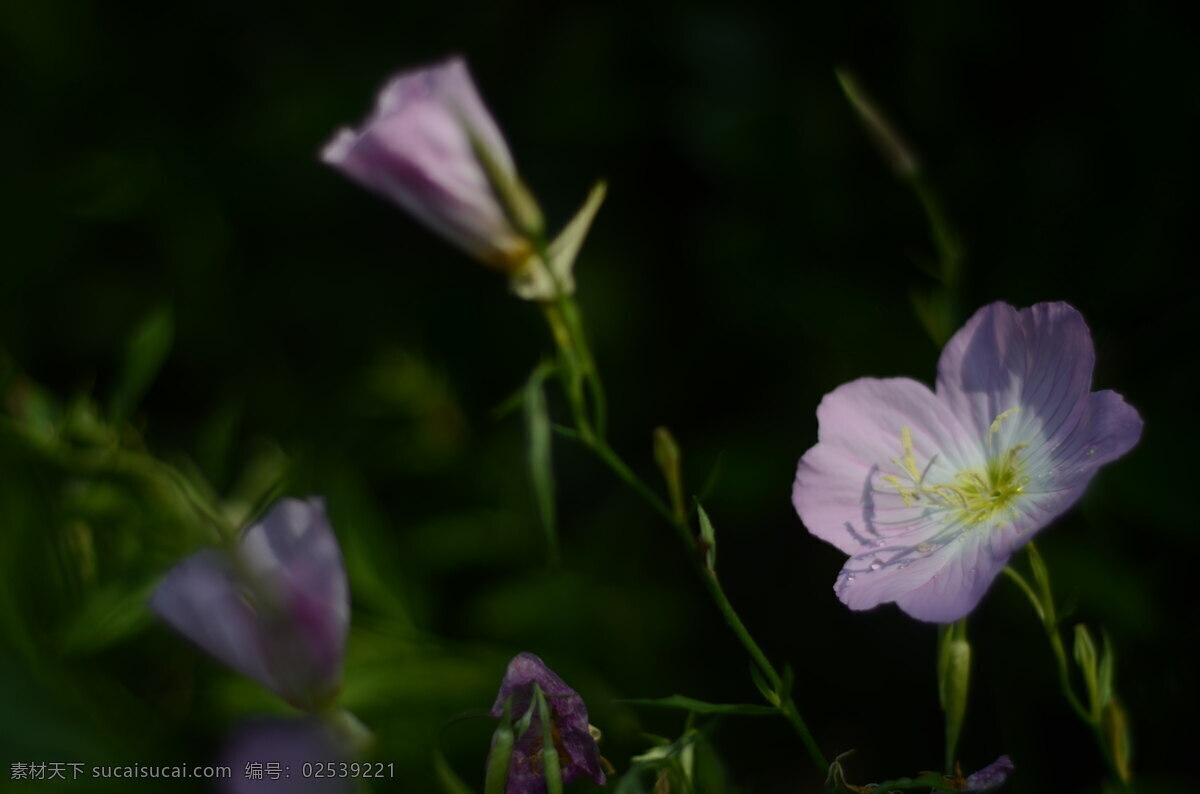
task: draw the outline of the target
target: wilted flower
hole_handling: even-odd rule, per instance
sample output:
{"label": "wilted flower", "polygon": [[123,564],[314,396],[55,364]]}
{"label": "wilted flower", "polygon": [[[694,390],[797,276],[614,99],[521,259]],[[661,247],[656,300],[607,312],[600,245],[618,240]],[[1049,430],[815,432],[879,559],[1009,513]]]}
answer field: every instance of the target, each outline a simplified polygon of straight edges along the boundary
{"label": "wilted flower", "polygon": [[549,707],[551,739],[558,754],[563,784],[585,776],[601,786],[605,781],[598,748],[590,728],[586,705],[581,697],[533,653],[521,653],[510,662],[491,712],[492,716],[502,718],[506,716],[506,702],[513,721],[527,714],[531,715],[528,729],[516,738],[508,768],[506,794],[545,794],[547,787],[542,760],[545,728],[535,705],[535,685],[539,686]]}
{"label": "wilted flower", "polygon": [[314,719],[262,718],[241,723],[232,733],[220,755],[221,765],[230,769],[230,776],[219,781],[219,790],[224,794],[255,794],[259,792],[279,792],[283,794],[344,794],[354,789],[351,779],[332,776],[318,777],[301,773],[306,764],[321,770],[334,769],[349,758],[326,724]]}
{"label": "wilted flower", "polygon": [[1013,772],[1015,767],[1008,755],[1003,755],[990,765],[969,775],[966,779],[962,792],[988,792],[999,788]]}
{"label": "wilted flower", "polygon": [[819,442],[800,459],[793,492],[794,505],[809,531],[851,555],[834,586],[843,603],[860,611],[890,601],[918,620],[954,622],[971,611],[1015,551],[1077,500],[1100,466],[1125,454],[1139,439],[1143,423],[1135,410],[1113,391],[1090,392],[1095,350],[1082,315],[1066,303],[1042,303],[1021,311],[1001,302],[981,308],[949,341],[939,360],[936,392],[908,378],[854,380],[827,395],[818,409]]}
{"label": "wilted flower", "polygon": [[328,704],[338,689],[349,620],[349,592],[341,553],[321,499],[287,499],[278,501],[264,518],[246,528],[235,551],[204,550],[182,561],[168,573],[151,598],[150,607],[171,626],[230,667],[254,679],[299,708],[317,710]]}

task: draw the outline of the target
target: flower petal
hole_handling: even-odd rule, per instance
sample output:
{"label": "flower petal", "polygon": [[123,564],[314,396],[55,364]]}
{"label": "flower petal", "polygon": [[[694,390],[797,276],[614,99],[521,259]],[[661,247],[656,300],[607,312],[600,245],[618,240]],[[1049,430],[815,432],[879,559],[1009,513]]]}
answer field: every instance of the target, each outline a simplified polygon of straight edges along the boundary
{"label": "flower petal", "polygon": [[231,668],[270,687],[274,684],[263,657],[255,615],[248,603],[226,557],[216,550],[203,550],[179,563],[169,572],[150,598],[149,607],[163,620],[198,646]]}
{"label": "flower petal", "polygon": [[967,792],[985,792],[997,789],[1005,782],[1015,769],[1014,765],[1008,755],[1003,755],[990,765],[968,776],[962,791]]}
{"label": "flower petal", "polygon": [[261,622],[266,660],[280,693],[290,700],[309,703],[335,687],[339,680],[350,615],[349,591],[341,552],[321,499],[288,499],[279,500],[262,520],[246,529],[241,546],[241,560],[260,594],[277,602],[271,605],[281,611],[282,619],[274,622],[267,612]]}
{"label": "flower petal", "polygon": [[947,344],[938,362],[937,392],[987,452],[989,446],[1006,450],[1019,440],[1037,436],[1052,437],[1073,428],[1079,421],[1090,389],[1095,353],[1088,327],[1079,312],[1064,302],[1039,304],[1019,311],[1006,303],[993,303],[978,310]]}
{"label": "flower petal", "polygon": [[335,167],[360,184],[401,206],[430,228],[483,262],[508,269],[520,264],[528,252],[526,242],[513,229],[476,151],[476,143],[483,147],[494,166],[516,181],[515,166],[500,131],[481,101],[463,61],[457,58],[437,65],[395,76],[381,91],[374,111],[359,131],[340,129],[320,153],[323,161]]}
{"label": "flower petal", "polygon": [[[605,775],[601,766],[599,750],[589,730],[589,717],[583,698],[572,689],[537,656],[526,652],[514,657],[507,669],[491,713],[493,717],[503,717],[505,701],[512,697],[511,714],[516,718],[529,709],[533,699],[533,687],[535,683],[541,688],[554,715],[553,720],[558,731],[560,760],[564,784],[584,776],[603,786]],[[517,742],[510,767],[507,794],[523,794],[527,792],[544,791],[544,774],[535,761],[543,741],[539,718],[535,716],[530,729]]]}
{"label": "flower petal", "polygon": [[907,472],[896,462],[903,457],[902,432],[909,428],[916,465],[933,480],[952,478],[957,470],[977,463],[977,450],[963,427],[926,386],[910,379],[882,379],[864,378],[843,385],[825,397],[818,409],[819,442],[800,459],[793,490],[793,502],[808,531],[851,555],[899,535],[924,525],[926,509],[920,504],[906,505],[895,486],[883,477],[907,478]]}
{"label": "flower petal", "polygon": [[303,765],[338,764],[346,757],[325,725],[313,719],[262,718],[241,723],[232,733],[221,754],[221,765],[228,767],[233,773],[219,782],[221,794],[254,794],[258,792],[283,792],[287,794],[341,794],[352,789],[348,778],[316,777],[300,774]]}
{"label": "flower petal", "polygon": [[952,531],[920,544],[886,547],[858,554],[847,561],[835,584],[835,590],[845,605],[856,610],[863,610],[894,601],[904,612],[920,620],[935,622],[952,622],[966,615],[975,607],[1007,562],[1008,555],[997,556],[986,541],[986,534],[975,531]]}
{"label": "flower petal", "polygon": [[1122,397],[1109,389],[1089,394],[1077,423],[1044,440],[1042,448],[1029,451],[1030,468],[1040,472],[1039,480],[1031,485],[1031,491],[1077,488],[1086,485],[1099,467],[1126,454],[1140,439],[1143,423],[1136,410],[1127,404]]}

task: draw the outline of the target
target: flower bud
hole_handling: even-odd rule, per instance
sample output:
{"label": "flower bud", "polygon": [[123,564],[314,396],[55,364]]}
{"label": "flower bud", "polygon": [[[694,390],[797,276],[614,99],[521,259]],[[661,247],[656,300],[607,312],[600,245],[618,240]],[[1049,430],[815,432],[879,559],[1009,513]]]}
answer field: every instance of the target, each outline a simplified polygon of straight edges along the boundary
{"label": "flower bud", "polygon": [[528,237],[541,233],[541,212],[517,176],[513,159],[497,126],[481,100],[462,58],[453,58],[443,63],[397,75],[381,90],[374,112],[358,130],[343,127],[323,149],[321,159],[368,189],[390,199],[439,234],[481,262],[513,275],[532,265],[533,249]]}
{"label": "flower bud", "polygon": [[321,499],[288,499],[278,501],[263,519],[247,528],[234,551],[203,550],[179,563],[164,578],[149,601],[151,609],[180,633],[233,669],[257,681],[298,708],[317,712],[330,704],[340,685],[342,662],[349,621],[349,592],[341,553]]}

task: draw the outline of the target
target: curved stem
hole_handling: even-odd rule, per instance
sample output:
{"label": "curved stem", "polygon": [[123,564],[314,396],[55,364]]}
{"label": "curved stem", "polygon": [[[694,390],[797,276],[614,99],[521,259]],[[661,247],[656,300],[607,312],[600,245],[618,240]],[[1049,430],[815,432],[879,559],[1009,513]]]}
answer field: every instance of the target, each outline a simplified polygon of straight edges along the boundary
{"label": "curved stem", "polygon": [[1006,566],[1002,572],[1016,583],[1032,604],[1042,623],[1054,655],[1061,689],[1070,706],[1084,722],[1093,727],[1095,723],[1089,711],[1085,709],[1075,693],[1070,680],[1069,665],[1059,631],[1052,603],[1046,604],[1024,577],[1011,566]]}
{"label": "curved stem", "polygon": [[728,625],[772,688],[779,696],[779,701],[773,704],[797,732],[811,757],[823,774],[828,772],[829,765],[797,708],[789,692],[781,692],[783,680],[740,617],[715,575],[706,568],[691,530],[650,487],[639,478],[606,442],[579,434],[574,436],[587,446],[625,483],[645,499],[654,510],[675,529],[688,554],[693,566]]}

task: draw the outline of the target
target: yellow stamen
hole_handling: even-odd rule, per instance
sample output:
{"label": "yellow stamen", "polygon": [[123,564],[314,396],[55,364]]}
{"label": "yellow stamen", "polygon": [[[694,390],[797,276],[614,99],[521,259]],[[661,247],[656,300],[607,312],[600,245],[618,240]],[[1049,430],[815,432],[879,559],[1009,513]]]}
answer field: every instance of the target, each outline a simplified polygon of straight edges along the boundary
{"label": "yellow stamen", "polygon": [[[890,459],[902,472],[904,476],[893,474],[881,475],[881,479],[895,489],[906,508],[921,503],[935,509],[955,510],[957,520],[972,526],[987,523],[997,519],[997,526],[1004,526],[1003,516],[1011,513],[1029,478],[1023,475],[1023,464],[1019,453],[1028,446],[1028,442],[1021,442],[989,458],[982,470],[966,469],[957,472],[951,481],[926,485],[925,478],[934,461],[932,457],[923,471],[918,466],[910,427],[901,427],[900,437],[903,456]],[[998,415],[992,423],[989,436],[996,433],[1004,420],[1018,411],[1016,407]]]}

